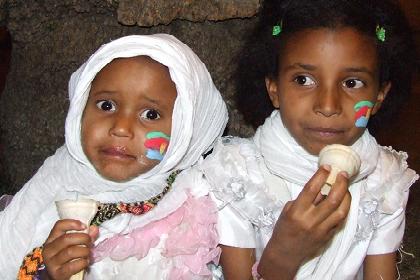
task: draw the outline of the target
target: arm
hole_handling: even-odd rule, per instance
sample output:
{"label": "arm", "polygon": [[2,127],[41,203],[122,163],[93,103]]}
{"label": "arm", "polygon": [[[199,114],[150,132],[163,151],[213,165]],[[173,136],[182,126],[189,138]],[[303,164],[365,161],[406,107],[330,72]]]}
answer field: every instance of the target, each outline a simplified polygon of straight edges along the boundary
{"label": "arm", "polygon": [[285,206],[275,226],[272,236],[263,252],[258,268],[258,272],[265,280],[278,279],[278,275],[282,275],[282,279],[293,279],[302,263],[306,260],[310,259],[317,255],[331,239],[346,219],[350,206],[351,198],[348,189],[348,181],[345,174],[340,173],[329,195],[325,198],[320,199],[319,192],[328,175],[328,170],[320,168],[307,184],[299,195],[296,200],[288,202]]}
{"label": "arm", "polygon": [[395,252],[391,253],[378,255],[367,255],[364,261],[364,280],[392,280],[396,279],[396,256]]}
{"label": "arm", "polygon": [[255,262],[255,250],[252,248],[239,248],[221,245],[220,246],[222,249],[220,263],[222,267],[225,280],[240,280],[253,279],[251,273],[252,266]]}

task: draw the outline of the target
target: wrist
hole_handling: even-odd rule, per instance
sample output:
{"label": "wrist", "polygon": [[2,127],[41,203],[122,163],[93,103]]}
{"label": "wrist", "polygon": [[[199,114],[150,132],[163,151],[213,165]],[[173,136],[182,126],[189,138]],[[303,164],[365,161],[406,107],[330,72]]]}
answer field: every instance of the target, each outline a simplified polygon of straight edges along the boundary
{"label": "wrist", "polygon": [[299,259],[298,257],[283,251],[279,248],[273,248],[273,246],[270,246],[270,242],[268,243],[262,255],[257,268],[257,271],[260,276],[266,280],[279,279],[277,275],[282,275],[282,279],[294,279],[295,276],[303,260]]}
{"label": "wrist", "polygon": [[31,279],[40,280],[49,279],[43,260],[42,252],[43,248],[42,247],[38,247],[33,249],[33,251],[27,255],[25,257],[19,270],[17,280]]}

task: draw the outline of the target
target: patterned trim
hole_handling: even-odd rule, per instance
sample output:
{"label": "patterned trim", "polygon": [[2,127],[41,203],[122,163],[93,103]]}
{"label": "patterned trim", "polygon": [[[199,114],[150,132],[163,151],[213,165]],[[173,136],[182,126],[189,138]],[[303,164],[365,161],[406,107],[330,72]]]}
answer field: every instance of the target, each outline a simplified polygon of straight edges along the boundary
{"label": "patterned trim", "polygon": [[177,170],[172,172],[166,180],[167,184],[161,193],[147,200],[138,202],[128,203],[119,202],[117,203],[99,203],[99,209],[91,223],[91,225],[95,225],[98,226],[104,222],[111,219],[117,215],[121,213],[130,213],[134,215],[141,215],[146,213],[153,209],[164,196],[167,192],[168,193],[176,177],[181,171]]}
{"label": "patterned trim", "polygon": [[17,279],[20,280],[37,280],[41,279],[40,277],[41,271],[45,270],[45,266],[43,262],[42,251],[42,247],[36,247],[32,252],[25,256],[25,257],[19,270],[18,276]]}

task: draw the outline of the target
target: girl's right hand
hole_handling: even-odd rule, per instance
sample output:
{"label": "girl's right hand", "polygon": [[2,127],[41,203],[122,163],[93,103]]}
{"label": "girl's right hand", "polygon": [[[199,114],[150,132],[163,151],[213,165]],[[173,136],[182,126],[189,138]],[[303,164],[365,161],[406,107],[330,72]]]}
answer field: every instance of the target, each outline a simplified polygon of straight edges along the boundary
{"label": "girl's right hand", "polygon": [[91,227],[89,230],[89,234],[78,232],[67,232],[70,231],[82,231],[87,227],[78,220],[64,219],[56,222],[51,231],[49,236],[44,244],[42,254],[49,278],[54,280],[69,279],[74,274],[88,267],[91,249],[94,239],[98,236],[98,231],[97,227]]}
{"label": "girl's right hand", "polygon": [[295,201],[289,201],[285,206],[276,224],[271,238],[263,252],[258,268],[258,272],[262,275],[264,279],[277,279],[279,274],[285,276],[284,279],[293,279],[299,268],[303,262],[316,256],[332,238],[337,231],[344,223],[350,208],[351,196],[348,190],[348,181],[347,174],[343,172],[338,175],[335,183],[327,197],[322,197],[320,191],[328,176],[329,172],[326,168],[320,168],[305,186]]}

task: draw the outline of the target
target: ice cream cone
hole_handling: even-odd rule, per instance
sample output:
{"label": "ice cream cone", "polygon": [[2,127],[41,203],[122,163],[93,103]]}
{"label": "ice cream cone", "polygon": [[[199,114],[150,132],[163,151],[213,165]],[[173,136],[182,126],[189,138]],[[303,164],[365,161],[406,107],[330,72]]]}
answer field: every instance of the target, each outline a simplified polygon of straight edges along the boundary
{"label": "ice cream cone", "polygon": [[[94,217],[98,209],[98,205],[97,201],[90,199],[85,199],[71,200],[69,199],[67,200],[56,201],[56,205],[57,209],[60,219],[72,219],[79,220],[87,226],[89,226],[91,221]],[[83,280],[84,274],[84,270],[83,270],[71,276],[70,280]],[[81,232],[88,233],[88,228]]]}
{"label": "ice cream cone", "polygon": [[324,185],[321,190],[321,194],[326,195],[330,192],[332,185],[335,183],[338,173],[345,170],[350,178],[358,173],[361,163],[360,158],[356,152],[355,152],[348,146],[337,144],[325,146],[320,152],[319,155],[319,166],[323,165],[327,165],[331,166],[331,170],[329,175]]}

